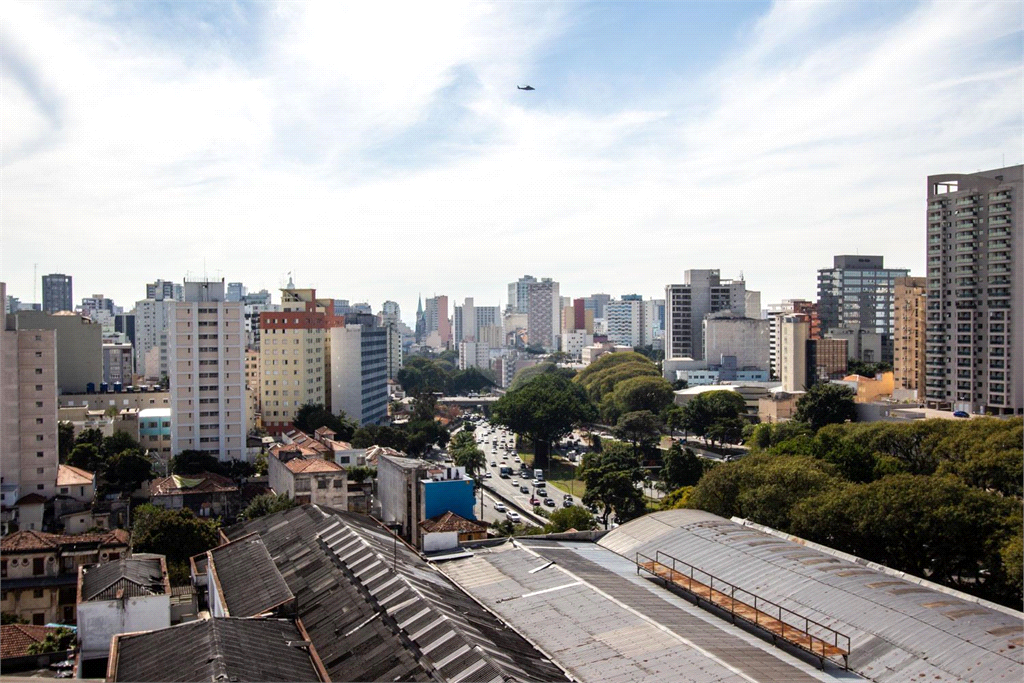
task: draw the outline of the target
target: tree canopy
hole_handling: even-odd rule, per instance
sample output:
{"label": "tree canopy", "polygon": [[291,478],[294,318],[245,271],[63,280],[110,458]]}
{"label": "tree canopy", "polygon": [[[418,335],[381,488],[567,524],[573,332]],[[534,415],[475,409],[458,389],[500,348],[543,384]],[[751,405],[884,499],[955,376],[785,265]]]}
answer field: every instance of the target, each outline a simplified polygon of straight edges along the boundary
{"label": "tree canopy", "polygon": [[172,510],[161,508],[147,503],[134,509],[132,530],[133,552],[146,552],[166,555],[169,562],[186,562],[191,556],[217,546],[220,542],[218,531],[219,525],[216,521],[200,519],[188,508]]}
{"label": "tree canopy", "polygon": [[524,368],[516,373],[509,387],[509,391],[518,389],[530,381],[541,375],[551,373],[558,374],[570,379],[575,375],[575,371],[568,368],[562,368],[551,362],[545,362]]}
{"label": "tree canopy", "polygon": [[253,520],[274,513],[287,510],[296,506],[294,499],[290,498],[286,493],[276,494],[269,493],[254,497],[243,511],[240,516],[242,520]]}
{"label": "tree canopy", "polygon": [[743,425],[740,416],[745,413],[746,405],[742,396],[735,392],[727,390],[716,390],[701,393],[693,397],[683,408],[682,420],[684,428],[693,433],[712,441],[735,443],[739,441]]}
{"label": "tree canopy", "polygon": [[299,408],[293,421],[294,427],[308,434],[312,434],[318,429],[325,426],[334,431],[338,440],[345,441],[350,441],[358,425],[347,417],[343,411],[338,415],[334,415],[322,404],[305,404]]}
{"label": "tree canopy", "polygon": [[666,490],[673,491],[682,487],[691,487],[696,485],[704,474],[704,466],[691,448],[682,449],[679,444],[673,444],[665,453],[663,457],[663,466],[661,472],[661,479],[664,483]]}
{"label": "tree canopy", "polygon": [[647,510],[642,490],[637,486],[646,478],[638,460],[626,444],[619,442],[606,442],[603,453],[589,453],[584,456],[579,476],[586,482],[586,491],[582,499],[584,504],[601,506],[603,523],[607,526],[609,516],[613,511],[620,523],[643,515]]}
{"label": "tree canopy", "polygon": [[568,435],[574,427],[593,420],[595,412],[582,389],[559,373],[545,373],[519,388],[508,392],[492,406],[492,421],[530,439],[535,445],[535,466],[539,468],[547,467],[550,444]]}
{"label": "tree canopy", "polygon": [[843,423],[847,421],[853,422],[857,420],[854,398],[855,392],[847,386],[830,383],[820,383],[814,385],[802,396],[797,400],[797,411],[793,419],[809,424],[815,432],[826,424]]}

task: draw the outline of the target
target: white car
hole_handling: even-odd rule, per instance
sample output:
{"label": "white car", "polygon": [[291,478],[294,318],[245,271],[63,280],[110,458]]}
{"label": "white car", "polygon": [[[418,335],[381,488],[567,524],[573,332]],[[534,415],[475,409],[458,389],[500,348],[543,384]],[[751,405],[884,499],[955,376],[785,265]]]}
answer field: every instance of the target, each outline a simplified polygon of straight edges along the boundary
{"label": "white car", "polygon": [[504,512],[508,509],[507,508],[504,503],[503,503],[499,501],[495,503],[493,507],[496,511],[500,512]]}
{"label": "white car", "polygon": [[506,512],[506,516],[507,520],[512,522],[517,523],[521,521],[521,516],[515,511],[510,510]]}

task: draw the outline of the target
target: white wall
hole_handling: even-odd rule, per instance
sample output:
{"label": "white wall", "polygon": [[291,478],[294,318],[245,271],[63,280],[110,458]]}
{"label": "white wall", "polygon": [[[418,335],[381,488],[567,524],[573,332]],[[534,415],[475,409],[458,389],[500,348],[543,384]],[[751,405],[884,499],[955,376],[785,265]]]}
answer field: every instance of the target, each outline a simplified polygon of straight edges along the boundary
{"label": "white wall", "polygon": [[424,533],[422,537],[423,551],[428,552],[458,548],[458,532],[453,531],[451,532]]}
{"label": "white wall", "polygon": [[81,643],[83,659],[100,659],[108,656],[112,635],[165,628],[170,627],[170,596],[166,595],[150,596],[132,597],[122,601],[112,600],[85,602],[79,604],[77,610],[77,622],[79,639]]}

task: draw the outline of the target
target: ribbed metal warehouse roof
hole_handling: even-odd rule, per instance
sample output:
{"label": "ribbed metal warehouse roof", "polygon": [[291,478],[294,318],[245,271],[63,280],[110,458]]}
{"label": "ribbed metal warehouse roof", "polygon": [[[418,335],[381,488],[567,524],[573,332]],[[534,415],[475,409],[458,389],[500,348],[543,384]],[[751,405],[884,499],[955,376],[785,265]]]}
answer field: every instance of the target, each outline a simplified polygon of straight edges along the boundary
{"label": "ribbed metal warehouse roof", "polygon": [[932,588],[700,511],[672,510],[647,515],[607,533],[597,544],[632,560],[638,552],[652,557],[660,550],[744,589],[851,636],[850,668],[878,683],[902,681],[972,681],[978,683],[1024,680],[1024,615],[1017,616]]}
{"label": "ribbed metal warehouse roof", "polygon": [[724,681],[805,682],[857,678],[831,665],[826,672],[818,672],[811,661],[799,659],[698,608],[673,593],[637,575],[634,563],[591,542],[542,540],[526,537],[499,547],[474,549],[475,556],[446,562],[438,566],[469,593],[530,640],[551,659],[579,681],[624,683],[649,680],[711,682]]}

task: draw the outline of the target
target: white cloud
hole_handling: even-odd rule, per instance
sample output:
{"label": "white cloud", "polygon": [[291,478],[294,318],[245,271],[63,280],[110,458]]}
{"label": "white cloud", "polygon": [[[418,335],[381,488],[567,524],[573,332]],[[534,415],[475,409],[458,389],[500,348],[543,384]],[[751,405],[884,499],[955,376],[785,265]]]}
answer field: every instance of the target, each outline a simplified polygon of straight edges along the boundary
{"label": "white cloud", "polygon": [[208,271],[258,287],[276,288],[286,270],[338,298],[400,301],[409,317],[418,291],[475,297],[482,304],[505,298],[505,284],[525,272],[561,279],[563,295],[597,292],[657,294],[689,268],[720,267],[727,278],[743,271],[751,288],[765,290],[764,300],[814,295],[814,272],[839,252],[884,253],[891,266],[923,267],[923,194],[926,174],[998,166],[1000,153],[1021,150],[1021,64],[990,50],[993,40],[1021,31],[1020,4],[934,3],[905,13],[883,30],[844,25],[845,4],[782,2],[752,28],[724,61],[698,83],[676,84],[667,73],[651,111],[622,102],[608,114],[550,104],[544,90],[516,92],[551,45],[572,29],[572,5],[534,3],[401,5],[316,3],[269,6],[242,59],[198,27],[196,43],[184,46],[128,30],[102,13],[39,3],[6,3],[4,13],[13,41],[3,41],[29,66],[61,113],[60,129],[47,132],[47,117],[24,80],[3,72],[3,274],[10,293],[29,299],[33,264],[76,276],[76,297],[102,290],[127,306],[150,279]]}

